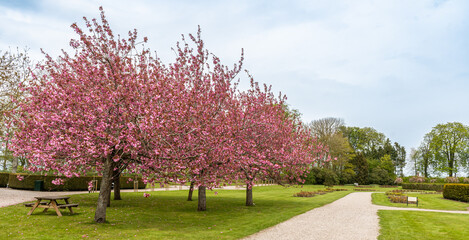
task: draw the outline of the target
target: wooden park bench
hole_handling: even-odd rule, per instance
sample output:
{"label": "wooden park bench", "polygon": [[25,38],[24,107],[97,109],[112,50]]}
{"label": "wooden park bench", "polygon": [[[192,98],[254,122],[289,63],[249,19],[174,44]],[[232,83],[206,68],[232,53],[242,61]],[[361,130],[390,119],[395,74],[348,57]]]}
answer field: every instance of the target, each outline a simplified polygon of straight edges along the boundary
{"label": "wooden park bench", "polygon": [[414,204],[416,204],[417,208],[418,206],[418,197],[407,197],[407,205],[408,207],[409,203]]}

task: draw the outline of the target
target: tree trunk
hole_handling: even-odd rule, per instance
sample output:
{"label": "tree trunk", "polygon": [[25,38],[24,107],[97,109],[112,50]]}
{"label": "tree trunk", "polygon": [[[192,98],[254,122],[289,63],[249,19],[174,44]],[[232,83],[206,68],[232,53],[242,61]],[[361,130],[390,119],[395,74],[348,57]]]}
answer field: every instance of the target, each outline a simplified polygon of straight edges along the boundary
{"label": "tree trunk", "polygon": [[18,168],[18,159],[17,157],[13,157],[12,160],[11,172],[14,173],[16,173]]}
{"label": "tree trunk", "polygon": [[450,154],[449,165],[449,177],[453,177],[454,159],[454,154]]}
{"label": "tree trunk", "polygon": [[246,206],[254,206],[253,200],[252,187],[253,186],[249,187],[249,185],[246,189]]}
{"label": "tree trunk", "polygon": [[206,211],[206,187],[204,186],[199,186],[198,189],[198,211]]}
{"label": "tree trunk", "polygon": [[449,177],[453,177],[453,170],[450,162],[449,167]]}
{"label": "tree trunk", "polygon": [[425,178],[428,178],[428,165],[425,165],[424,168],[424,174]]}
{"label": "tree trunk", "polygon": [[95,214],[94,221],[98,223],[104,223],[106,220],[106,210],[109,200],[110,202],[110,197],[112,178],[113,169],[112,166],[112,161],[111,157],[109,157],[105,160],[102,179],[100,187],[99,195]]}
{"label": "tree trunk", "polygon": [[114,184],[114,200],[122,200],[120,192],[120,173],[119,169],[118,169],[114,171],[114,176],[113,180]]}
{"label": "tree trunk", "polygon": [[188,196],[187,202],[188,201],[193,201],[192,197],[194,188],[194,182],[191,182],[189,191]]}
{"label": "tree trunk", "polygon": [[[109,191],[108,195],[107,202],[106,206],[109,207],[111,206],[111,199],[112,187]],[[112,185],[112,180],[111,182],[111,187]]]}

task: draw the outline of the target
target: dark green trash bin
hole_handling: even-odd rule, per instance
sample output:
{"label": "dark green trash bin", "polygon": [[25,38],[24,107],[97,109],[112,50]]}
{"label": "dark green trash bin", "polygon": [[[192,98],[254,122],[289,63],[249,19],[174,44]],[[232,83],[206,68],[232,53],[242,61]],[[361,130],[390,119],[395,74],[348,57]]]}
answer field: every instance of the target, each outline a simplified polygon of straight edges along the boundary
{"label": "dark green trash bin", "polygon": [[44,185],[44,181],[40,180],[35,180],[34,189],[34,191],[43,191]]}

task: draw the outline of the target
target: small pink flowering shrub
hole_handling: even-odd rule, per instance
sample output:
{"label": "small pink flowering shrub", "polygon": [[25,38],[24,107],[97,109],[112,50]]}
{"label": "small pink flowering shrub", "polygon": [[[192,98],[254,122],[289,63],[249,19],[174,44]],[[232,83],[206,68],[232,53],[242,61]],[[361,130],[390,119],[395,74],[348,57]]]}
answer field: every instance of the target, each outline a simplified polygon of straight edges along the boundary
{"label": "small pink flowering shrub", "polygon": [[57,178],[51,181],[53,183],[51,184],[58,185],[62,185],[66,182],[64,180],[60,178]]}
{"label": "small pink flowering shrub", "polygon": [[18,175],[16,176],[19,181],[23,181],[24,180],[24,176],[20,175]]}
{"label": "small pink flowering shrub", "polygon": [[92,191],[94,186],[93,185],[93,181],[89,181],[88,184],[88,191]]}
{"label": "small pink flowering shrub", "polygon": [[149,193],[145,193],[142,195],[146,198],[150,197],[150,194]]}
{"label": "small pink flowering shrub", "polygon": [[446,177],[445,180],[446,183],[459,183],[459,179],[455,177]]}
{"label": "small pink flowering shrub", "polygon": [[412,183],[424,183],[425,181],[425,177],[415,176],[410,178],[409,177],[409,182]]}
{"label": "small pink flowering shrub", "polygon": [[399,184],[403,183],[403,179],[401,178],[396,178],[394,182],[394,183]]}

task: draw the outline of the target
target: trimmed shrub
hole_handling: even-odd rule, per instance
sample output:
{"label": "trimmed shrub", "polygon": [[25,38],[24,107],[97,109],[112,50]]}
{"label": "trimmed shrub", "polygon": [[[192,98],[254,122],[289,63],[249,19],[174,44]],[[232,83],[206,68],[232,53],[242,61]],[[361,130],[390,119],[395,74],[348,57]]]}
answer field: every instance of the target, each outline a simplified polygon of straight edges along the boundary
{"label": "trimmed shrub", "polygon": [[[98,190],[100,186],[101,177],[94,177],[88,176],[67,178],[65,177],[51,176],[37,175],[15,174],[9,174],[9,187],[12,188],[17,189],[34,190],[34,185],[36,180],[40,180],[44,181],[44,190],[49,191],[84,191],[88,190],[88,183],[92,180],[98,180]],[[121,189],[130,189],[134,188],[133,181],[127,182],[132,177],[120,177],[120,183]],[[63,185],[55,185],[51,182],[57,178],[63,179],[64,183]],[[138,189],[143,189],[146,185],[139,179]],[[17,176],[21,176],[24,180],[20,181]]]}
{"label": "trimmed shrub", "polygon": [[432,183],[403,183],[402,186],[403,189],[408,189],[423,190],[440,191],[440,192],[443,191],[444,184]]}
{"label": "trimmed shrub", "polygon": [[0,173],[0,187],[6,187],[8,183],[9,177],[9,173]]}
{"label": "trimmed shrub", "polygon": [[443,194],[444,198],[449,199],[466,202],[469,202],[469,184],[445,184],[444,187]]}

